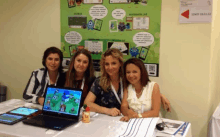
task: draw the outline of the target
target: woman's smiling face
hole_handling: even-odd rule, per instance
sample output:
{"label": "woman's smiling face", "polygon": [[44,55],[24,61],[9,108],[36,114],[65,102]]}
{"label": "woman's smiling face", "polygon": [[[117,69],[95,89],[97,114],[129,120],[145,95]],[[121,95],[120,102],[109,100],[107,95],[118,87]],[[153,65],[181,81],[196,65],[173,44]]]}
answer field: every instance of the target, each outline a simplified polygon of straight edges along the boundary
{"label": "woman's smiling face", "polygon": [[142,81],[140,81],[141,79],[141,71],[139,67],[133,64],[127,64],[126,69],[126,76],[127,80],[131,83],[130,84],[134,85],[140,82]]}
{"label": "woman's smiling face", "polygon": [[105,69],[108,75],[111,76],[119,75],[119,72],[121,65],[118,59],[113,57],[110,55],[108,56],[106,56],[105,58],[105,62],[104,66],[105,64]]}
{"label": "woman's smiling face", "polygon": [[60,65],[60,58],[58,54],[56,53],[50,53],[46,59],[46,62],[45,63],[48,70],[49,71],[58,71],[58,69]]}
{"label": "woman's smiling face", "polygon": [[89,64],[89,60],[87,56],[83,54],[79,54],[75,59],[74,63],[74,67],[76,71],[76,73],[84,73],[87,69]]}

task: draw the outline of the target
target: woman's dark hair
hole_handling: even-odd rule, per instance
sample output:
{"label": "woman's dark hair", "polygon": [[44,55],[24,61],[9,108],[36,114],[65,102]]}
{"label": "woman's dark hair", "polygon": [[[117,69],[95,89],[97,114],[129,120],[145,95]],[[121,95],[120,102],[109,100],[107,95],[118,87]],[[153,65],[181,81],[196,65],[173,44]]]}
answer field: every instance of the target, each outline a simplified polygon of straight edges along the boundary
{"label": "woman's dark hair", "polygon": [[56,47],[51,47],[47,48],[44,52],[43,58],[42,59],[42,63],[45,68],[46,68],[46,59],[51,53],[55,54],[56,52],[59,56],[60,60],[60,65],[58,69],[59,72],[62,72],[63,70],[62,63],[63,59],[63,55],[61,51],[61,50]]}
{"label": "woman's dark hair", "polygon": [[65,87],[73,87],[73,82],[76,78],[76,74],[75,74],[76,72],[74,67],[75,59],[78,55],[82,54],[88,57],[88,59],[89,63],[84,75],[85,76],[87,77],[85,78],[89,78],[94,77],[94,72],[93,63],[91,55],[89,51],[85,49],[81,49],[74,53],[74,55],[72,56],[68,71],[67,70],[66,76],[66,80]]}
{"label": "woman's dark hair", "polygon": [[143,87],[147,85],[150,80],[149,79],[148,73],[145,67],[143,62],[139,59],[135,58],[130,58],[132,59],[129,59],[125,62],[123,68],[124,66],[124,77],[125,81],[124,84],[126,88],[127,88],[130,83],[129,82],[126,77],[126,66],[129,64],[133,64],[137,66],[140,70],[141,74],[140,73],[141,79],[141,84]]}

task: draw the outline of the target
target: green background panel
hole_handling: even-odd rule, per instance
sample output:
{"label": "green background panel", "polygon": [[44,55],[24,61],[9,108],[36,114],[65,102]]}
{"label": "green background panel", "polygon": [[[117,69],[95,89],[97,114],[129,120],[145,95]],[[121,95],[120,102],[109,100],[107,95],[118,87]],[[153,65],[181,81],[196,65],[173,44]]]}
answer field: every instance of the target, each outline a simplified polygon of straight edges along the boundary
{"label": "green background panel", "polygon": [[[140,2],[138,4],[134,4],[134,2],[127,4],[110,4],[108,0],[104,0],[102,4],[83,4],[82,2],[80,6],[76,6],[72,8],[68,8],[67,0],[60,0],[61,12],[61,44],[62,50],[64,54],[64,57],[70,57],[70,53],[69,46],[74,45],[66,42],[64,38],[65,34],[71,31],[75,31],[81,34],[83,40],[75,46],[84,46],[84,41],[86,40],[93,39],[93,41],[103,41],[103,51],[107,50],[107,45],[108,41],[120,41],[124,42],[129,43],[129,48],[138,46],[133,42],[133,37],[136,33],[141,32],[146,32],[151,33],[154,37],[154,43],[150,45],[148,53],[144,63],[155,63],[159,64],[159,57],[160,37],[160,33],[161,11],[161,0],[148,0],[148,3],[145,5]],[[81,15],[87,17],[87,24],[91,20],[95,21],[89,14],[89,9],[95,5],[102,5],[106,7],[108,11],[107,15],[100,20],[104,21],[102,23],[101,31],[95,30],[91,30],[79,28],[69,28],[68,23],[68,16]],[[119,22],[124,22],[126,25],[126,16],[136,17],[141,16],[149,16],[150,20],[149,30],[132,30],[132,24],[130,21],[131,31],[127,31],[127,30],[115,32],[110,32],[109,23],[110,20],[117,20],[119,25]],[[124,16],[123,20],[112,18],[112,11],[116,9],[123,9],[126,13],[125,18]],[[102,55],[98,54],[92,54],[93,59],[100,59]],[[125,60],[131,57],[131,54],[124,56]],[[140,53],[141,48],[142,47],[138,47]]]}

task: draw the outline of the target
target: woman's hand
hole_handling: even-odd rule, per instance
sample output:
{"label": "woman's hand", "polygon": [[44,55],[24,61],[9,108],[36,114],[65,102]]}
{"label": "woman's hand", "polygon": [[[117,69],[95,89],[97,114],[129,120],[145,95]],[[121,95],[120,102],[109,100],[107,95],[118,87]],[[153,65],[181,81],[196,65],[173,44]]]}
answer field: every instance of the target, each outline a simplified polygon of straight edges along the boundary
{"label": "woman's hand", "polygon": [[120,121],[128,122],[130,118],[127,116],[125,116],[121,118]]}
{"label": "woman's hand", "polygon": [[107,114],[111,116],[119,116],[121,114],[120,110],[119,110],[116,108],[110,108],[107,110]]}
{"label": "woman's hand", "polygon": [[137,113],[131,109],[129,109],[128,116],[130,118],[138,118],[139,117],[138,114],[139,113]]}
{"label": "woman's hand", "polygon": [[139,118],[138,113],[137,113],[131,109],[129,109],[128,112],[128,116],[125,116],[120,119],[120,121],[124,121],[127,122],[131,119],[129,118]]}
{"label": "woman's hand", "polygon": [[166,111],[171,112],[171,108],[169,100],[162,94],[161,95],[161,100],[164,110],[168,110]]}
{"label": "woman's hand", "polygon": [[38,103],[43,106],[44,101],[44,97],[39,97],[38,99]]}

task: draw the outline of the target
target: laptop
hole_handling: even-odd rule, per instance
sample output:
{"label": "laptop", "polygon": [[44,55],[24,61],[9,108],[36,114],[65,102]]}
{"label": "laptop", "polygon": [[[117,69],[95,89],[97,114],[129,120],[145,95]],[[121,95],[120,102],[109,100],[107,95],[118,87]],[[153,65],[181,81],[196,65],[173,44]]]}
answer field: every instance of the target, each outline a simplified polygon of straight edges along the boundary
{"label": "laptop", "polygon": [[46,93],[45,98],[42,110],[42,114],[40,114],[34,117],[27,119],[22,122],[25,124],[32,125],[46,128],[58,130],[61,130],[79,121],[80,109],[80,104],[82,97],[82,91],[81,89],[73,88],[63,88],[51,86],[48,86],[45,95]]}

